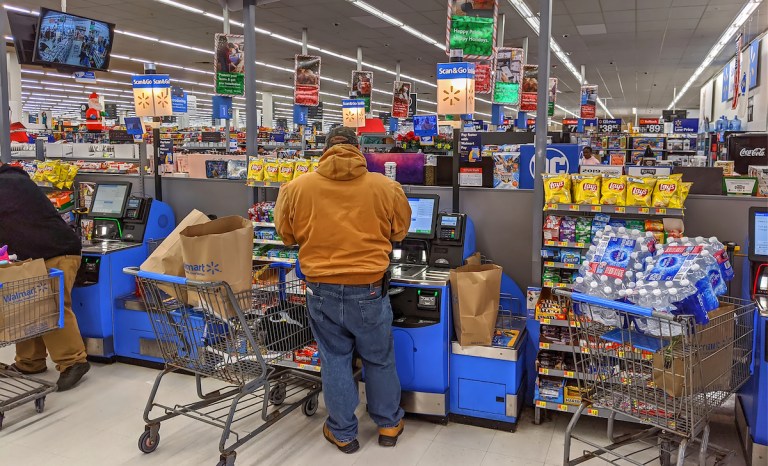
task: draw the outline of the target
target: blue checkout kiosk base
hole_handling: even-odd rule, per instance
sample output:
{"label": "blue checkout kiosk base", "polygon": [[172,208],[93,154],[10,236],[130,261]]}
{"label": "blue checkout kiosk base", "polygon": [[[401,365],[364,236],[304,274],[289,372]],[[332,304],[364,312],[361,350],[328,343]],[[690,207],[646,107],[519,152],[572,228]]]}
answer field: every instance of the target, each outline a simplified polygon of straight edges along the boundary
{"label": "blue checkout kiosk base", "polygon": [[739,432],[747,459],[747,464],[754,466],[768,465],[768,338],[768,317],[757,316],[756,334],[754,353],[755,366],[753,375],[737,396],[736,405],[736,420]]}

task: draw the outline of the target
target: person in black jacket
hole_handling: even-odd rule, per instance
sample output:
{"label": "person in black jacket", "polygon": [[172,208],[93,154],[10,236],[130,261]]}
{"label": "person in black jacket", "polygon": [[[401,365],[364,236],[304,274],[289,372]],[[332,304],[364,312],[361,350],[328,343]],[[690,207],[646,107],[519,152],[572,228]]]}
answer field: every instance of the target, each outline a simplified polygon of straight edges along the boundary
{"label": "person in black jacket", "polygon": [[66,224],[48,198],[23,170],[7,165],[0,165],[0,245],[8,244],[10,254],[16,254],[19,260],[44,259],[47,268],[54,268],[64,271],[64,326],[40,337],[17,343],[15,363],[10,368],[24,374],[38,374],[47,371],[46,348],[60,373],[57,384],[59,391],[65,391],[75,386],[90,368],[90,364],[86,361],[86,351],[72,307],[71,293],[81,261],[81,242],[77,234]]}

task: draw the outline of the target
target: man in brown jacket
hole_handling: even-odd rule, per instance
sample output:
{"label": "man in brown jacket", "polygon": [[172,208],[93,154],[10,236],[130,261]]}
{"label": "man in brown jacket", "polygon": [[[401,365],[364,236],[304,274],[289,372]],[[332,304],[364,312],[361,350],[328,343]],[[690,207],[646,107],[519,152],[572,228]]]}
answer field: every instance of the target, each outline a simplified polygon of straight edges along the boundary
{"label": "man in brown jacket", "polygon": [[326,149],[315,172],[304,175],[281,187],[275,211],[276,228],[285,244],[298,244],[300,265],[307,281],[307,302],[312,330],[317,341],[323,368],[322,373],[324,398],[329,415],[323,429],[324,437],[346,454],[358,451],[356,408],[359,404],[358,393],[352,370],[353,352],[357,351],[364,364],[369,415],[379,427],[379,445],[394,446],[404,427],[403,412],[399,406],[401,389],[395,366],[393,340],[391,332],[392,312],[388,296],[382,286],[392,247],[390,242],[404,239],[410,226],[411,210],[401,185],[379,174],[369,172],[354,131],[342,127],[331,130],[327,137]]}

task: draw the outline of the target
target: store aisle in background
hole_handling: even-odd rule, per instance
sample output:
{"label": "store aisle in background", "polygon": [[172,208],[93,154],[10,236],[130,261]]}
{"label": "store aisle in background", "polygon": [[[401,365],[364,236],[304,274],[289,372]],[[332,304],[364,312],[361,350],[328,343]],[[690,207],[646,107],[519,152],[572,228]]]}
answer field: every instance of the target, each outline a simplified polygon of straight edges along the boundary
{"label": "store aisle in background", "polygon": [[[35,415],[33,404],[8,411],[0,437],[0,462],[5,465],[65,466],[158,465],[213,466],[218,460],[219,429],[192,420],[177,418],[163,423],[160,430],[161,443],[154,453],[146,455],[138,451],[137,440],[143,429],[142,413],[157,370],[117,363],[109,365],[95,364],[81,386],[68,392],[49,394],[44,413]],[[563,434],[570,416],[559,413],[550,421],[538,426],[532,423],[532,408],[527,408],[515,434],[452,423],[445,426],[408,418],[404,435],[394,449],[380,448],[376,442],[376,429],[361,407],[360,451],[352,455],[341,454],[321,437],[321,428],[325,413],[322,403],[317,415],[307,419],[299,409],[238,450],[236,465],[334,465],[394,466],[417,465],[559,466],[562,461]],[[713,441],[737,451],[738,455],[730,466],[744,466],[731,416],[716,416],[712,434]],[[194,379],[190,376],[171,374],[165,382],[173,393],[189,394],[194,392]],[[597,441],[603,441],[605,420],[588,418],[579,423],[579,432]],[[0,362],[11,362],[15,351],[12,346],[0,349]],[[57,374],[50,363],[44,378],[55,380]],[[633,425],[621,423],[620,430],[632,429]],[[585,447],[575,443],[572,452],[580,451]],[[594,460],[585,464],[608,464]]]}

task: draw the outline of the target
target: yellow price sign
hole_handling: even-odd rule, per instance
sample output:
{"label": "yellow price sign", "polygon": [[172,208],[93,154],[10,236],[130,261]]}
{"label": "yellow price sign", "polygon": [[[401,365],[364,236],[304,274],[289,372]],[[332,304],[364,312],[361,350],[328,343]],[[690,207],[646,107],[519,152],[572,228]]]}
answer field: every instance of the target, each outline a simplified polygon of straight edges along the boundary
{"label": "yellow price sign", "polygon": [[552,267],[556,264],[553,262],[549,261],[545,261],[544,264],[546,266]]}
{"label": "yellow price sign", "polygon": [[638,209],[638,213],[643,214],[648,214],[650,211],[650,209],[646,207],[642,207]]}
{"label": "yellow price sign", "polygon": [[575,246],[578,248],[584,248],[586,244],[587,243],[581,242],[577,242],[579,243],[575,243]]}
{"label": "yellow price sign", "polygon": [[545,368],[539,368],[539,374],[544,375],[548,375],[549,373],[549,369]]}
{"label": "yellow price sign", "polygon": [[569,377],[571,378],[575,377],[575,373],[572,371],[564,371],[564,375],[565,377]]}
{"label": "yellow price sign", "polygon": [[558,242],[558,246],[562,247],[566,247],[568,246],[568,242],[562,241],[560,242]]}
{"label": "yellow price sign", "polygon": [[551,319],[545,318],[541,319],[540,318],[540,323],[546,325],[552,324],[551,323]]}
{"label": "yellow price sign", "polygon": [[559,404],[557,407],[558,410],[561,411],[567,412],[568,410],[568,405],[563,404]]}
{"label": "yellow price sign", "polygon": [[599,415],[599,410],[597,409],[591,408],[587,410],[588,415],[597,416]]}
{"label": "yellow price sign", "polygon": [[594,212],[600,212],[602,211],[602,207],[598,205],[595,205],[591,206],[591,211]]}
{"label": "yellow price sign", "polygon": [[546,408],[546,402],[539,400],[538,401],[537,399],[536,404],[537,407]]}
{"label": "yellow price sign", "polygon": [[545,342],[540,342],[539,346],[541,350],[542,349],[548,349],[550,348],[550,344]]}
{"label": "yellow price sign", "polygon": [[564,267],[568,269],[574,269],[576,268],[576,264],[573,264],[568,263],[564,264]]}
{"label": "yellow price sign", "polygon": [[590,349],[588,347],[585,347],[581,348],[581,353],[584,354],[588,354],[590,353]]}
{"label": "yellow price sign", "polygon": [[655,208],[655,213],[658,214],[666,214],[667,210],[666,208],[657,208],[656,210]]}
{"label": "yellow price sign", "polygon": [[569,207],[569,211],[579,211],[579,205],[574,204],[570,204]]}
{"label": "yellow price sign", "polygon": [[626,212],[626,208],[624,207],[617,206],[614,210],[615,213],[624,213]]}

